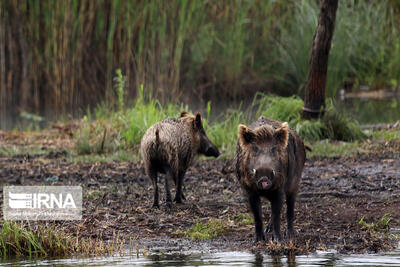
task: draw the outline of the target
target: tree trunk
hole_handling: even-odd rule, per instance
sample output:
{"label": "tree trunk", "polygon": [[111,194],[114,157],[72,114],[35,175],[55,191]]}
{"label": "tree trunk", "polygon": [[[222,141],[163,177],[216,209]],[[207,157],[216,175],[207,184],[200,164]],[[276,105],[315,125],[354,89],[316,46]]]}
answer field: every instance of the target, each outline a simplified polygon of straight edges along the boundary
{"label": "tree trunk", "polygon": [[303,118],[305,119],[318,118],[324,115],[325,107],[325,92],[329,53],[331,45],[331,42],[334,30],[334,25],[338,4],[338,0],[323,0],[321,6],[317,29],[314,35],[309,63],[308,75],[307,79],[304,105],[303,110]]}

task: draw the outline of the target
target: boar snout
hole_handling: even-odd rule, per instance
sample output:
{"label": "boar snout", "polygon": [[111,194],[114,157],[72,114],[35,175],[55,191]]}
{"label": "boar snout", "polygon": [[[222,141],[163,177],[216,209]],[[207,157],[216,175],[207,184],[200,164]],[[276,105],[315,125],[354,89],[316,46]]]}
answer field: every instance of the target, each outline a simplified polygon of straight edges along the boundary
{"label": "boar snout", "polygon": [[255,176],[258,189],[263,190],[267,190],[271,188],[272,187],[275,176],[275,172],[274,170],[266,169],[257,169],[259,170],[253,169],[253,173]]}
{"label": "boar snout", "polygon": [[208,156],[212,156],[216,158],[221,154],[218,149],[214,146],[209,146],[206,150],[205,155]]}

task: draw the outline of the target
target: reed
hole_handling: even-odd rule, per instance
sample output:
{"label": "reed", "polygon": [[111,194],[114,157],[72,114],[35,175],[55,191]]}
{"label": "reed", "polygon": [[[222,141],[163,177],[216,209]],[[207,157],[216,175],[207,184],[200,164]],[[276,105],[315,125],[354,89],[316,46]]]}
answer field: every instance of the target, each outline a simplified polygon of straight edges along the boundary
{"label": "reed", "polygon": [[[101,101],[115,106],[120,100],[113,84],[113,76],[118,68],[125,74],[126,100],[138,97],[141,84],[153,93],[153,97],[163,103],[194,99],[218,101],[243,97],[251,97],[255,89],[272,90],[279,95],[301,94],[307,71],[307,65],[312,36],[317,22],[318,8],[313,0],[292,1],[253,0],[191,1],[187,0],[155,1],[133,0],[101,0],[95,1],[73,0],[62,1],[42,0],[2,0],[0,6],[0,126],[5,127],[6,117],[16,118],[23,111],[55,119],[67,113],[83,115],[88,107],[95,108]],[[365,83],[374,86],[398,86],[400,73],[399,7],[396,1],[360,1],[350,0],[339,4],[336,28],[330,57],[327,90],[332,97],[343,82],[352,79],[356,85]]]}
{"label": "reed", "polygon": [[64,232],[59,228],[54,225],[37,224],[31,225],[27,223],[22,223],[5,221],[0,223],[1,227],[0,234],[0,256],[4,259],[15,256],[20,257],[41,257],[60,256],[83,255],[111,255],[115,253],[121,253],[125,241],[117,234],[114,235],[112,241],[108,243],[103,243],[102,241],[83,238],[75,237]]}

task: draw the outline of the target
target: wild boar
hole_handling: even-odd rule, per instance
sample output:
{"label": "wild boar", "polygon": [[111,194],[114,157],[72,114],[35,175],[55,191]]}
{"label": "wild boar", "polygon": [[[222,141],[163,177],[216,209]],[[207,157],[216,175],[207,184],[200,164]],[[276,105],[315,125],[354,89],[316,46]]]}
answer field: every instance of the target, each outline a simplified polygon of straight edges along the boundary
{"label": "wild boar", "polygon": [[278,241],[282,240],[280,228],[280,215],[284,196],[286,196],[287,212],[287,231],[289,239],[294,236],[293,226],[294,216],[294,208],[297,194],[306,157],[305,147],[301,138],[296,132],[289,128],[286,122],[283,123],[269,119],[265,117],[261,117],[249,127],[242,125],[238,125],[238,138],[236,154],[236,173],[239,181],[248,200],[251,211],[253,213],[255,224],[256,241],[265,240],[263,230],[261,196],[267,198],[271,204],[271,219],[265,231],[268,232],[273,229],[273,236],[274,240]]}
{"label": "wild boar", "polygon": [[182,189],[185,172],[188,168],[197,154],[202,154],[206,156],[212,156],[217,157],[221,154],[214,144],[209,140],[203,127],[201,115],[198,113],[192,115],[182,110],[180,118],[176,119],[169,118],[155,124],[148,129],[142,138],[141,143],[141,153],[144,163],[146,173],[152,182],[154,193],[154,198],[153,207],[159,207],[159,199],[157,179],[158,173],[167,174],[165,180],[166,198],[167,206],[171,207],[172,203],[168,176],[172,178],[176,186],[175,203],[182,203],[183,196]]}

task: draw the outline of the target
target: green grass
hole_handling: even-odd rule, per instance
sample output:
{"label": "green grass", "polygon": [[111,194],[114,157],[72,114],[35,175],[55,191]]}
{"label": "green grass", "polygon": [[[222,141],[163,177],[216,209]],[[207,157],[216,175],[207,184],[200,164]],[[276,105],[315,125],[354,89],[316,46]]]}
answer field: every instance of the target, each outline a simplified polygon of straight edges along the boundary
{"label": "green grass", "polygon": [[266,116],[272,119],[284,122],[288,122],[290,127],[298,132],[301,137],[307,141],[326,139],[349,141],[364,140],[366,136],[359,127],[358,123],[349,116],[338,111],[334,102],[329,99],[328,98],[326,111],[324,116],[322,119],[310,121],[304,121],[301,119],[302,113],[303,101],[297,97],[281,97],[262,94],[258,94],[253,102],[253,106],[255,106],[257,111],[257,117],[261,115]]}
{"label": "green grass", "polygon": [[375,233],[380,232],[389,232],[390,228],[389,223],[394,220],[390,213],[387,213],[382,216],[382,217],[378,219],[378,221],[371,223],[366,223],[365,220],[365,216],[362,217],[359,222],[360,228],[363,230],[370,231]]}
{"label": "green grass", "polygon": [[257,94],[253,102],[253,106],[257,107],[257,116],[265,116],[272,119],[277,120],[284,122],[288,122],[290,127],[294,128],[301,120],[301,114],[304,103],[299,97],[284,97],[262,94]]}
{"label": "green grass", "polygon": [[[79,161],[94,161],[135,160],[140,159],[138,150],[141,138],[150,126],[168,117],[178,117],[181,110],[191,111],[181,104],[173,103],[164,106],[152,97],[151,91],[146,91],[142,86],[138,97],[131,107],[127,107],[121,102],[116,111],[104,104],[99,106],[94,112],[95,120],[89,112],[81,121],[81,126],[75,137],[75,153],[79,156],[73,159]],[[333,103],[329,102],[325,118],[314,121],[302,121],[301,116],[303,101],[297,97],[282,97],[263,94],[257,94],[252,103],[247,109],[243,109],[241,105],[236,109],[229,109],[217,116],[212,116],[211,103],[207,104],[206,111],[203,115],[203,121],[204,127],[210,139],[222,152],[221,158],[228,159],[233,157],[235,153],[237,140],[237,128],[239,124],[252,124],[260,115],[284,122],[289,122],[289,126],[294,129],[307,141],[314,141],[324,139],[351,141],[363,140],[366,136],[362,132],[356,122],[344,114],[339,113]],[[122,96],[124,92],[120,87],[119,91]]]}
{"label": "green grass", "polygon": [[212,218],[206,223],[198,222],[194,225],[188,230],[181,233],[183,235],[192,239],[193,240],[208,240],[218,236],[223,233],[227,231],[229,227],[224,220],[213,218]]}
{"label": "green grass", "polygon": [[254,225],[254,220],[252,216],[248,213],[241,213],[234,216],[233,219],[236,225],[241,226]]}
{"label": "green grass", "polygon": [[42,147],[38,145],[29,146],[17,145],[13,145],[9,146],[0,146],[0,155],[14,156],[23,155],[31,155],[29,156],[44,155],[50,153],[50,152],[51,151],[42,149]]}
{"label": "green grass", "polygon": [[323,157],[328,157],[349,156],[356,155],[359,151],[359,144],[356,140],[356,142],[332,142],[327,139],[319,142],[312,143],[312,152],[307,151],[307,157],[314,157],[318,156]]}
{"label": "green grass", "polygon": [[206,118],[205,123],[205,128],[208,135],[215,145],[220,149],[222,153],[221,157],[225,159],[232,158],[235,153],[236,148],[237,136],[237,128],[239,124],[248,122],[247,115],[246,113],[239,110],[235,110],[229,109],[224,115],[209,123]]}
{"label": "green grass", "polygon": [[400,129],[399,127],[395,129],[388,129],[376,131],[372,133],[372,137],[377,140],[382,140],[387,141],[400,140]]}
{"label": "green grass", "polygon": [[118,235],[114,237],[112,242],[105,244],[101,241],[92,240],[83,238],[77,238],[65,233],[58,227],[46,225],[40,225],[32,226],[28,224],[22,224],[17,222],[1,221],[0,242],[0,257],[4,259],[15,256],[20,257],[39,257],[62,256],[68,256],[85,254],[86,255],[95,255],[112,254],[121,250],[125,240],[120,239]]}
{"label": "green grass", "polygon": [[0,234],[0,256],[4,258],[11,256],[54,256],[69,255],[73,253],[74,247],[74,241],[71,237],[55,232],[54,229],[46,228],[48,229],[38,229],[36,232],[29,230],[17,223],[3,222]]}
{"label": "green grass", "polygon": [[140,159],[140,155],[139,157],[138,151],[126,150],[121,148],[119,150],[107,153],[99,154],[94,154],[76,155],[73,153],[67,157],[67,161],[79,163],[81,162],[90,163],[94,163],[96,162],[109,163],[127,161],[134,162],[138,162]]}

